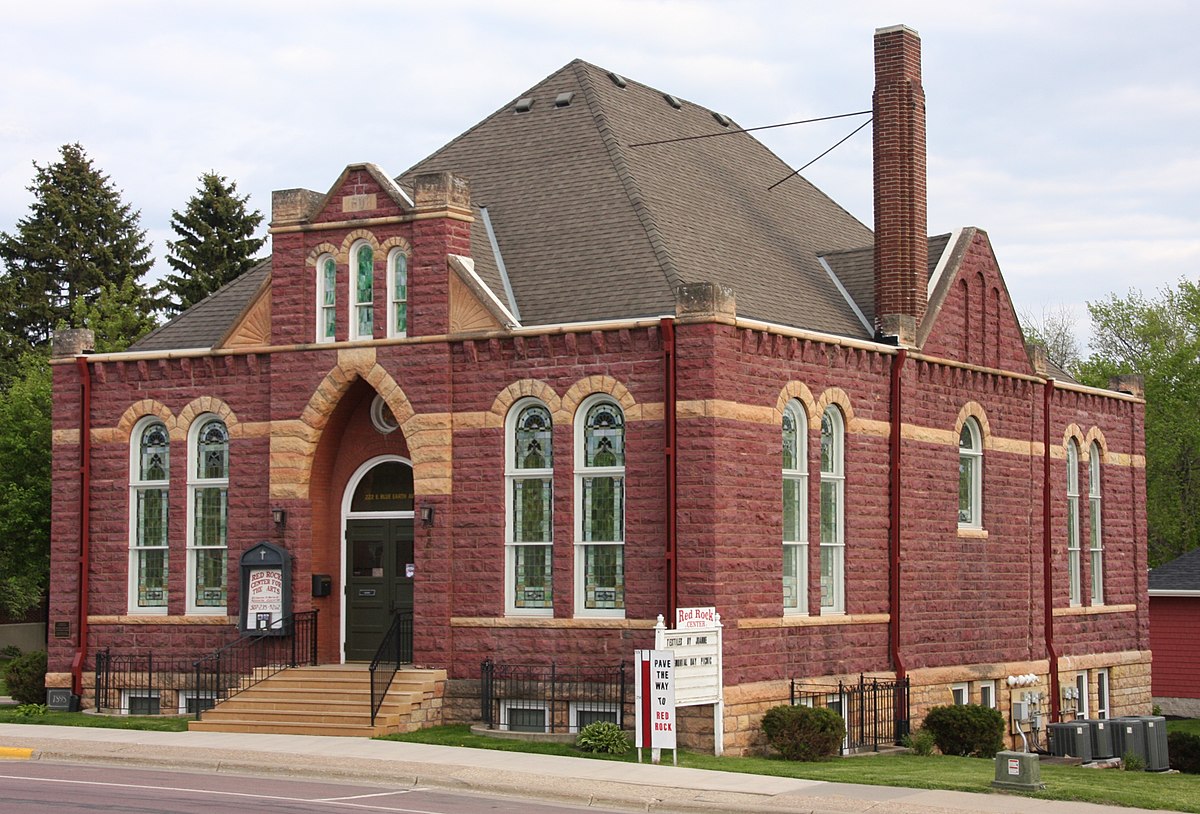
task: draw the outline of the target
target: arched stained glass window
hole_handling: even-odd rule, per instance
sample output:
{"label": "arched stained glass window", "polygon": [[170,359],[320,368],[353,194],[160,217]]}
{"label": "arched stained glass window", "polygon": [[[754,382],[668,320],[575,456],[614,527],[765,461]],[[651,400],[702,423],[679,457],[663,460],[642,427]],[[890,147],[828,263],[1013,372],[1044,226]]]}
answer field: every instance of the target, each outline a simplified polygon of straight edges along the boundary
{"label": "arched stained glass window", "polygon": [[136,427],[132,436],[131,495],[130,608],[133,613],[165,612],[167,604],[168,551],[169,436],[165,423],[156,419],[145,419]]}
{"label": "arched stained glass window", "polygon": [[576,521],[578,558],[576,571],[580,582],[577,592],[577,613],[597,612],[601,615],[624,615],[624,503],[625,429],[624,416],[617,403],[601,398],[586,400],[579,411],[584,415],[576,434],[581,442],[577,448],[576,489],[580,503]]}
{"label": "arched stained glass window", "polygon": [[333,341],[336,337],[337,318],[336,309],[336,264],[334,259],[331,255],[325,254],[319,257],[317,263],[317,341],[322,342]]}
{"label": "arched stained glass window", "polygon": [[808,570],[808,492],[807,445],[808,423],[804,407],[797,400],[789,401],[784,413],[782,426],[783,490],[783,603],[785,613],[802,613],[807,611]]}
{"label": "arched stained glass window", "polygon": [[189,485],[189,608],[199,612],[225,613],[227,604],[227,587],[226,582],[228,534],[229,436],[225,423],[212,415],[199,417],[191,434],[191,458]]}
{"label": "arched stained glass window", "polygon": [[369,339],[373,337],[374,263],[374,250],[370,244],[363,242],[356,245],[351,253],[352,261],[351,269],[352,279],[352,311],[351,315],[352,339]]}
{"label": "arched stained glass window", "polygon": [[1079,518],[1079,448],[1075,439],[1069,439],[1067,446],[1067,545],[1069,600],[1072,607],[1081,604],[1081,558]]}
{"label": "arched stained glass window", "polygon": [[388,335],[394,337],[403,337],[407,335],[408,315],[408,257],[401,249],[393,249],[389,256],[389,271],[388,284],[389,312]]}
{"label": "arched stained glass window", "polygon": [[823,412],[821,424],[820,523],[821,613],[843,613],[845,608],[844,587],[844,422],[841,411],[835,406],[830,406]]}
{"label": "arched stained glass window", "polygon": [[534,400],[523,400],[515,405],[510,417],[508,432],[507,466],[508,516],[506,603],[508,613],[550,615],[552,610],[553,467],[552,423],[549,411],[543,404]]}
{"label": "arched stained glass window", "polygon": [[1093,442],[1089,451],[1089,524],[1090,539],[1091,605],[1104,605],[1102,517],[1102,498],[1101,465],[1102,451],[1098,442]]}

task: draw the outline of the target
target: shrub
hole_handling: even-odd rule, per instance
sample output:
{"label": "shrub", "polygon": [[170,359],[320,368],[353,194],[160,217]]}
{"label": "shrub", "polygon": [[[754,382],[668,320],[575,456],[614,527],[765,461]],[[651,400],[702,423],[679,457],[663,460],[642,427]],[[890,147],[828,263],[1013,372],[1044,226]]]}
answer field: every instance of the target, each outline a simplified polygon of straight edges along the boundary
{"label": "shrub", "polygon": [[20,648],[12,643],[0,649],[0,661],[7,661],[19,657],[22,653]]}
{"label": "shrub", "polygon": [[907,747],[912,754],[923,757],[932,756],[935,745],[935,740],[933,734],[925,728],[921,728],[905,736],[902,744]]}
{"label": "shrub", "polygon": [[1200,774],[1200,735],[1177,731],[1168,733],[1167,741],[1170,768],[1185,773]]}
{"label": "shrub", "polygon": [[45,716],[48,712],[48,707],[44,704],[22,704],[15,709],[14,714],[17,719],[31,719]]}
{"label": "shrub", "polygon": [[43,704],[46,699],[45,677],[47,669],[47,656],[45,651],[35,651],[14,659],[6,666],[5,679],[10,694],[14,700],[21,704]]}
{"label": "shrub", "polygon": [[1003,748],[1004,719],[998,710],[980,705],[967,704],[934,707],[927,712],[922,727],[931,732],[938,749],[946,755],[969,756],[991,758]]}
{"label": "shrub", "polygon": [[845,725],[841,716],[830,709],[799,706],[782,705],[771,708],[764,714],[761,725],[769,744],[787,760],[814,761],[829,757],[839,751],[845,734]]}
{"label": "shrub", "polygon": [[582,728],[578,735],[576,744],[582,751],[596,753],[622,755],[627,753],[630,748],[630,742],[624,731],[617,724],[607,721],[596,721]]}
{"label": "shrub", "polygon": [[1127,751],[1122,757],[1122,768],[1126,771],[1145,771],[1145,762],[1143,758],[1131,751]]}

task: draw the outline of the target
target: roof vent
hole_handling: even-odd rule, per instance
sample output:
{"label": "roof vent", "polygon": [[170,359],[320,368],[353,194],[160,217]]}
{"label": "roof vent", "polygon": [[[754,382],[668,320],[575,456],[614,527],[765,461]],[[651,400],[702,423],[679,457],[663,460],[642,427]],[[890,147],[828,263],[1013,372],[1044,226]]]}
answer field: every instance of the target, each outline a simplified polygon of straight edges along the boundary
{"label": "roof vent", "polygon": [[569,91],[558,94],[554,102],[555,108],[561,108],[569,106],[575,93]]}
{"label": "roof vent", "polygon": [[534,101],[532,97],[524,97],[517,100],[514,108],[515,112],[520,113],[529,112],[533,105]]}
{"label": "roof vent", "polygon": [[620,88],[625,88],[627,84],[626,79],[620,75],[614,72],[609,72],[607,75],[616,86]]}
{"label": "roof vent", "polygon": [[723,127],[729,127],[731,123],[731,119],[727,116],[721,113],[713,112],[712,114],[715,120]]}
{"label": "roof vent", "polygon": [[681,101],[677,98],[669,94],[663,94],[663,97],[667,102],[670,106],[676,109],[681,109],[682,105]]}

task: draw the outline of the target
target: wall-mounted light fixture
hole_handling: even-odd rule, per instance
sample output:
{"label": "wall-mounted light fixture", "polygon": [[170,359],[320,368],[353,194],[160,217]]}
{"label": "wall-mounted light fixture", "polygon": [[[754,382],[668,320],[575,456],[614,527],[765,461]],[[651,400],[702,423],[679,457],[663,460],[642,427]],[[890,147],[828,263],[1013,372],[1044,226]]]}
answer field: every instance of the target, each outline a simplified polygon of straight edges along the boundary
{"label": "wall-mounted light fixture", "polygon": [[282,530],[286,524],[286,510],[282,508],[276,507],[271,510],[273,521],[277,529]]}
{"label": "wall-mounted light fixture", "polygon": [[431,527],[434,525],[435,507],[430,505],[425,505],[420,508],[420,516],[423,527]]}

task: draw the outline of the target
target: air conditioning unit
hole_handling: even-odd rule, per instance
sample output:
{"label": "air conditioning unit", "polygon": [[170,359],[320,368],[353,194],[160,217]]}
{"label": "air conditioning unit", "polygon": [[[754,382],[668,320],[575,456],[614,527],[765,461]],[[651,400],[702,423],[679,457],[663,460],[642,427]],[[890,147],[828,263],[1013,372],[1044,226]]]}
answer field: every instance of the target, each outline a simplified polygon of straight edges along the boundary
{"label": "air conditioning unit", "polygon": [[1090,719],[1084,722],[1089,726],[1091,737],[1092,760],[1108,759],[1116,756],[1113,740],[1113,722],[1108,720]]}
{"label": "air conditioning unit", "polygon": [[1146,771],[1168,771],[1169,765],[1166,719],[1161,716],[1140,716],[1145,726],[1146,750]]}
{"label": "air conditioning unit", "polygon": [[1136,716],[1124,716],[1112,720],[1113,732],[1113,744],[1115,756],[1120,757],[1131,754],[1148,763],[1145,721]]}
{"label": "air conditioning unit", "polygon": [[1053,755],[1075,757],[1087,762],[1092,761],[1091,740],[1091,729],[1084,721],[1051,723],[1048,728],[1050,743],[1050,750]]}

